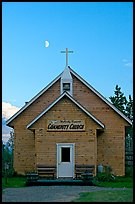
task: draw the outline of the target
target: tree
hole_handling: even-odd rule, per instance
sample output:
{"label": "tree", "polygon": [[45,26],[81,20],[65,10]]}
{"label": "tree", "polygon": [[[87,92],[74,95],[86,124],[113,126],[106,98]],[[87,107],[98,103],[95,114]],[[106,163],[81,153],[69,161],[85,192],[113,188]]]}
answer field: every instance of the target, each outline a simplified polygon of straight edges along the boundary
{"label": "tree", "polygon": [[5,172],[6,164],[10,164],[11,160],[11,153],[8,148],[7,144],[4,144],[2,140],[2,175],[5,176]]}
{"label": "tree", "polygon": [[132,100],[131,95],[129,95],[129,101],[127,103],[126,108],[125,112],[126,110],[126,115],[132,122],[133,120],[133,98]]}
{"label": "tree", "polygon": [[10,137],[8,141],[7,141],[5,145],[2,140],[2,175],[5,176],[5,170],[7,164],[9,168],[8,173],[9,175],[13,175],[14,172],[13,167],[13,159],[14,143],[14,134],[12,130],[10,133]]}
{"label": "tree", "polygon": [[129,99],[128,101],[124,95],[125,94],[121,92],[121,86],[120,88],[117,84],[115,88],[116,90],[114,92],[115,96],[110,96],[109,98],[114,106],[117,108],[123,113],[132,121],[133,121],[133,98],[132,100],[131,95],[129,95]]}
{"label": "tree", "polygon": [[[121,92],[121,86],[120,88],[117,84],[115,88],[116,90],[114,92],[115,95],[110,97],[109,98],[114,106],[117,108],[123,113],[132,121],[133,121],[133,98],[132,100],[131,95],[129,95],[129,99],[128,101],[124,95],[125,94]],[[128,152],[132,152],[133,150],[133,126],[128,126],[130,127],[126,127],[125,141],[126,151]]]}
{"label": "tree", "polygon": [[115,107],[119,109],[119,110],[125,114],[126,114],[126,110],[127,100],[125,96],[124,97],[124,93],[121,92],[121,86],[120,88],[117,84],[115,88],[117,90],[114,91],[115,95],[116,96],[113,96],[109,97],[109,98]]}

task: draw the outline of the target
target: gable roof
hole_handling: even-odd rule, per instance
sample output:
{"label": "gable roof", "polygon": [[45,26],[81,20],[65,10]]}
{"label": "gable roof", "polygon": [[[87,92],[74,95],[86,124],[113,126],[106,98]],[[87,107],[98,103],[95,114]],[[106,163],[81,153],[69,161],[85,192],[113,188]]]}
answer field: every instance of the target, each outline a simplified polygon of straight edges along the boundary
{"label": "gable roof", "polygon": [[127,117],[120,111],[111,103],[103,96],[96,90],[87,82],[80,76],[74,71],[70,68],[71,73],[75,76],[84,84],[92,91],[100,98],[107,104],[117,113],[131,125],[132,125],[132,121]]}
{"label": "gable roof", "polygon": [[7,125],[19,115],[26,109],[39,97],[45,92],[56,82],[60,79],[62,73],[60,74],[51,82],[43,89],[36,95],[28,102],[17,112],[10,118],[6,121],[6,125]]}
{"label": "gable roof", "polygon": [[27,128],[29,128],[38,120],[47,112],[57,103],[65,96],[67,97],[75,104],[85,113],[92,119],[100,126],[103,128],[105,128],[105,125],[102,123],[94,116],[88,111],[80,104],[72,97],[67,92],[63,92],[56,100],[43,111],[33,120],[27,125]]}
{"label": "gable roof", "polygon": [[[118,114],[124,119],[131,125],[132,125],[132,121],[128,118],[120,111],[104,97],[96,90],[87,82],[80,76],[74,71],[69,67],[68,67],[70,71],[70,73],[71,73],[76,77],[84,84],[92,91],[107,104]],[[63,72],[60,74],[51,82],[43,89],[35,96],[25,105],[16,113],[10,118],[6,121],[6,125],[7,125],[19,115],[27,108],[39,97],[56,82],[60,79]]]}

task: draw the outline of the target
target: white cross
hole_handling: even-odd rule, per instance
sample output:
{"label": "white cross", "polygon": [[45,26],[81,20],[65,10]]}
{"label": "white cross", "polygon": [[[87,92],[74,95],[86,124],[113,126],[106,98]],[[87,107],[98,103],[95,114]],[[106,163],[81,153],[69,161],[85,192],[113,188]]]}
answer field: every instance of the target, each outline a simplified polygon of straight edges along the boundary
{"label": "white cross", "polygon": [[73,51],[68,51],[68,48],[66,48],[66,51],[61,51],[61,53],[66,53],[66,66],[68,66],[68,53],[73,53]]}

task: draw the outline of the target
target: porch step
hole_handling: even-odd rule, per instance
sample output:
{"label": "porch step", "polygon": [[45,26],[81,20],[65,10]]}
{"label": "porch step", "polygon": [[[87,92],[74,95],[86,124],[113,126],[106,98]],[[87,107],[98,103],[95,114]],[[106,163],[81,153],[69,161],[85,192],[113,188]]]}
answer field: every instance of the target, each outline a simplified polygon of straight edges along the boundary
{"label": "porch step", "polygon": [[58,178],[57,179],[57,180],[62,181],[72,181],[74,179],[71,177],[60,177]]}
{"label": "porch step", "polygon": [[93,185],[92,181],[75,180],[71,179],[73,180],[67,179],[55,179],[51,180],[39,179],[40,180],[32,181],[27,182],[29,181],[27,181],[26,185],[29,186],[43,186],[58,185],[72,185],[77,186],[75,185],[85,186],[89,186]]}

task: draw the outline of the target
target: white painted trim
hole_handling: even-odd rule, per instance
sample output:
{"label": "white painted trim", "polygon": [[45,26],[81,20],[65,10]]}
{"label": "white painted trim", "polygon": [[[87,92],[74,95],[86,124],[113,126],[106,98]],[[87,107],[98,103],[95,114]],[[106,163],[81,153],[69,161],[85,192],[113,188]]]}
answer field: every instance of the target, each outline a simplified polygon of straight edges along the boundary
{"label": "white painted trim", "polygon": [[[128,118],[120,111],[112,104],[104,97],[97,91],[87,82],[80,76],[74,71],[70,68],[69,68],[71,73],[75,76],[85,85],[91,90],[99,97],[107,104],[118,114],[124,119],[131,125],[132,125],[132,121]],[[28,107],[39,97],[53,85],[56,81],[60,79],[63,72],[59,75],[49,84],[34,97],[24,106],[16,113],[10,118],[6,121],[6,125],[7,125],[20,114]]]}
{"label": "white painted trim", "polygon": [[56,164],[57,168],[57,179],[58,177],[58,156],[59,158],[58,149],[58,143],[55,145],[57,146],[56,151],[57,151],[56,153],[57,155],[56,162],[57,166]]}
{"label": "white painted trim", "polygon": [[34,97],[25,105],[16,113],[10,118],[6,121],[6,125],[7,125],[20,114],[27,108],[39,97],[56,82],[58,81],[56,80],[59,80],[61,76],[61,74],[59,75],[50,83],[43,89]]}
{"label": "white painted trim", "polygon": [[57,165],[56,164],[57,168],[57,179],[59,177],[58,172],[59,164],[58,166],[59,158],[59,153],[58,150],[59,152],[59,147],[72,147],[72,175],[74,179],[75,177],[75,171],[74,173],[75,169],[74,166],[75,168],[75,143],[56,143],[57,149],[56,147],[57,155],[57,161],[56,159]]}
{"label": "white painted trim", "polygon": [[84,84],[91,90],[99,97],[106,103],[116,112],[124,119],[131,125],[132,125],[132,121],[127,117],[120,111],[112,104],[104,97],[97,91],[87,82],[75,72],[70,68],[69,68],[71,73],[74,75]]}
{"label": "white painted trim", "polygon": [[61,79],[60,85],[61,85],[60,91],[61,95],[64,91],[63,88],[63,83],[69,83],[70,85],[70,89],[71,90],[67,91],[70,95],[73,95],[73,90],[72,86],[73,88],[73,84],[72,80],[67,80],[63,79],[65,80]]}
{"label": "white painted trim", "polygon": [[84,112],[97,123],[103,128],[105,128],[104,124],[103,124],[95,117],[89,112],[80,104],[76,101],[75,101],[73,97],[66,92],[65,92],[59,96],[49,107],[42,112],[33,120],[27,125],[27,128],[30,128],[31,124],[32,125],[40,118],[49,110],[58,102],[65,96],[66,96],[74,103]]}
{"label": "white painted trim", "polygon": [[72,77],[70,73],[69,67],[67,66],[66,66],[62,74],[61,75],[61,84],[60,82],[61,86],[60,91],[61,89],[60,94],[62,94],[64,92],[63,87],[64,82],[65,83],[69,83],[70,85],[70,89],[71,90],[67,91],[70,95],[73,95],[73,90],[72,89],[73,85],[73,81]]}

